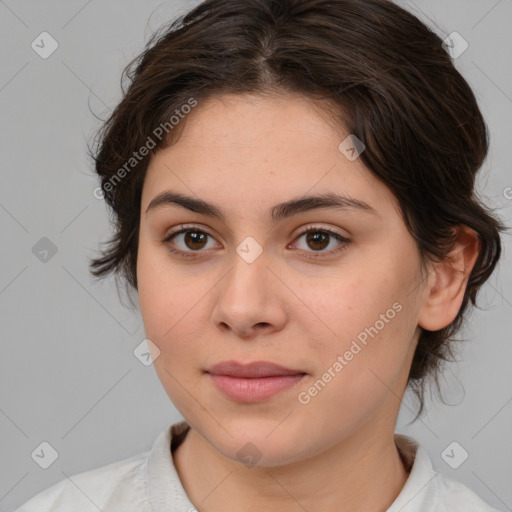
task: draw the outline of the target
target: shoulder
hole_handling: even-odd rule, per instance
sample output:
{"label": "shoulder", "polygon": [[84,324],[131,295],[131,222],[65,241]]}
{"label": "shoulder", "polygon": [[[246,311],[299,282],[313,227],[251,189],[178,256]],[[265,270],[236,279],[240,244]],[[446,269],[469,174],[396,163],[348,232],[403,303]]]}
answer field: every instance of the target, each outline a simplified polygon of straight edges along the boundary
{"label": "shoulder", "polygon": [[131,510],[142,511],[145,498],[144,477],[145,467],[147,463],[148,451],[113,463],[67,477],[37,494],[21,506],[14,512],[68,512],[72,510],[79,510],[83,512],[96,512],[100,510],[123,510],[127,512]]}
{"label": "shoulder", "polygon": [[427,451],[418,444],[413,438],[399,434],[395,434],[395,443],[405,465],[409,471],[409,476],[400,494],[387,512],[424,512],[428,511],[445,512],[500,512],[481,499],[475,492],[465,485],[444,475],[434,469]]}
{"label": "shoulder", "polygon": [[500,512],[492,507],[481,499],[477,494],[465,485],[460,482],[451,479],[439,473],[437,477],[439,488],[439,501],[445,511],[456,512]]}

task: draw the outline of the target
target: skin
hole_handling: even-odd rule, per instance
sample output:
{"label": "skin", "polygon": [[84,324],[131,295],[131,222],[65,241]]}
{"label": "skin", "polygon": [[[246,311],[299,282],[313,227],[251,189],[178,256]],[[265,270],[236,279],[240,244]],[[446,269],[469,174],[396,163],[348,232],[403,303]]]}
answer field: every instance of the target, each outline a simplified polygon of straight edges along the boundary
{"label": "skin", "polygon": [[[396,499],[408,477],[394,442],[394,428],[421,326],[435,331],[451,323],[460,308],[468,276],[476,260],[478,245],[476,234],[462,226],[448,260],[430,266],[422,273],[417,247],[400,216],[398,204],[391,192],[357,159],[350,162],[337,147],[349,135],[334,124],[321,106],[296,94],[277,96],[221,96],[200,104],[187,116],[179,142],[157,152],[150,161],[142,192],[137,272],[139,304],[147,336],[161,351],[153,364],[168,395],[192,429],[173,456],[183,486],[198,511],[293,511],[297,510],[384,511]],[[297,385],[260,403],[242,404],[232,401],[216,389],[204,369],[225,360],[269,361],[308,373]],[[345,194],[368,203],[376,213],[350,209],[315,209],[273,223],[269,215],[273,205],[299,196],[330,192]],[[402,308],[307,404],[299,403],[298,394],[308,390],[347,351],[358,334],[374,324],[397,302]],[[169,204],[145,212],[151,200],[166,189],[214,203],[225,213],[224,221]],[[339,242],[331,236],[320,251],[299,232],[309,225],[338,233],[349,240],[338,253]],[[161,240],[185,223],[211,234],[203,244],[187,244],[183,234],[164,244]],[[247,236],[253,237],[264,251],[250,264],[235,251]],[[250,441],[262,455],[255,466],[246,467],[236,453]],[[195,256],[185,260],[169,251],[169,246]]]}

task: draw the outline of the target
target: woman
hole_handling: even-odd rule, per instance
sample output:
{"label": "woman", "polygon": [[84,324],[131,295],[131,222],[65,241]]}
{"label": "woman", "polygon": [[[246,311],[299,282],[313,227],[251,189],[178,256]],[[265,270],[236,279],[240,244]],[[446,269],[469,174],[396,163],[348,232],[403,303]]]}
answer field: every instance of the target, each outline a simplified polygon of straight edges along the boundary
{"label": "woman", "polygon": [[500,257],[502,224],[474,197],[474,180],[488,150],[487,129],[471,89],[455,68],[440,39],[411,14],[386,0],[206,0],[155,38],[127,71],[131,84],[102,130],[94,156],[103,194],[114,214],[116,231],[103,255],[90,264],[94,276],[118,273],[137,294],[153,364],[168,395],[185,420],[162,432],[150,451],[64,480],[28,501],[19,511],[220,511],[293,510],[380,511],[493,511],[472,490],[433,471],[427,453],[411,438],[394,433],[400,403],[407,386],[417,393],[421,414],[426,378],[435,378],[450,353],[450,341]]}

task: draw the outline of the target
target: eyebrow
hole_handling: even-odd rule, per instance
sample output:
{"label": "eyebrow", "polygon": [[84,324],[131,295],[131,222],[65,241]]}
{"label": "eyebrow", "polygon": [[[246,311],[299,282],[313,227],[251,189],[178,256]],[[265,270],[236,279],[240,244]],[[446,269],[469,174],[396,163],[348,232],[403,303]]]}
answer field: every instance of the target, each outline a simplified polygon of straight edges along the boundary
{"label": "eyebrow", "polygon": [[[273,207],[271,211],[272,220],[276,222],[300,213],[316,209],[356,210],[379,216],[375,209],[365,202],[345,195],[340,195],[332,193],[326,193],[324,194],[295,198],[278,204]],[[171,191],[164,191],[153,198],[146,209],[146,214],[150,211],[162,206],[169,205],[177,205],[197,213],[217,218],[225,222],[225,216],[220,208],[214,204],[195,198]]]}

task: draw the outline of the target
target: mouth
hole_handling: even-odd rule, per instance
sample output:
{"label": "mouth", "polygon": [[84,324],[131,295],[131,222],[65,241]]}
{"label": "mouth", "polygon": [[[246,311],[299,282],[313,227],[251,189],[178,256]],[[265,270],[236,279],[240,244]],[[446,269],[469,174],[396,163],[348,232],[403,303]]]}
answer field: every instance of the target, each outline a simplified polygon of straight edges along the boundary
{"label": "mouth", "polygon": [[301,370],[287,368],[270,362],[260,361],[244,364],[233,361],[225,361],[215,365],[205,372],[209,377],[216,388],[228,398],[236,402],[245,403],[255,403],[267,400],[277,394],[293,387],[308,374]]}

